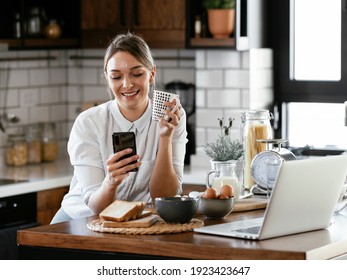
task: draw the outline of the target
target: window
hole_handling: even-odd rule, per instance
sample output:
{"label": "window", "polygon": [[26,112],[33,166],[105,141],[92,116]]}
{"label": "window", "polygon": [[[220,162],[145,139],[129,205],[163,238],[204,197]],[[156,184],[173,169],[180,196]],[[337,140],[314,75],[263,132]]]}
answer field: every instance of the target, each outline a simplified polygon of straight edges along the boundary
{"label": "window", "polygon": [[341,0],[330,0],[328,6],[326,0],[291,0],[290,5],[290,78],[296,80],[338,81],[341,79]]}
{"label": "window", "polygon": [[346,117],[345,106],[344,104],[339,104],[331,103],[327,104],[323,103],[294,103],[287,103],[287,114],[286,112],[287,119],[286,123],[287,123],[286,129],[283,133],[289,141],[289,145],[295,147],[303,147],[307,145],[312,146],[315,148],[330,148],[347,149],[347,126],[345,126]]}

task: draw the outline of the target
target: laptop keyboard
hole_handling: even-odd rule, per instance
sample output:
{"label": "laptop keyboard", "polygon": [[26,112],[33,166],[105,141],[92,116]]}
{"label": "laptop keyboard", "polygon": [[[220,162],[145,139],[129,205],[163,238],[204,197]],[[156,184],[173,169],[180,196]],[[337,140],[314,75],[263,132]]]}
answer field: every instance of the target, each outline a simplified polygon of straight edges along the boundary
{"label": "laptop keyboard", "polygon": [[235,231],[243,233],[245,233],[258,234],[260,230],[260,226],[254,226],[256,227],[251,227],[239,229],[235,230]]}

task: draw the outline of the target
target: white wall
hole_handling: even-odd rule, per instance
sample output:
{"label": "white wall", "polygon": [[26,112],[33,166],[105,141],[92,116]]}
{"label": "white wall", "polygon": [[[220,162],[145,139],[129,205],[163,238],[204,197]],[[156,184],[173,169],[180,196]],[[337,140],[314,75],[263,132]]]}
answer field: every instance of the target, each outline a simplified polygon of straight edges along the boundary
{"label": "white wall", "polygon": [[[66,143],[72,123],[80,111],[83,102],[98,100],[107,101],[109,97],[102,71],[104,50],[55,50],[53,51],[20,51],[0,52],[0,114],[6,109],[8,113],[14,114],[20,118],[20,122],[16,124],[6,123],[6,134],[0,132],[0,154],[3,154],[7,135],[20,131],[28,124],[48,121],[56,123],[61,152],[60,156],[66,156]],[[162,89],[166,83],[176,80],[196,84],[197,126],[196,130],[198,150],[197,155],[193,157],[192,164],[208,164],[208,160],[202,151],[202,147],[206,142],[214,141],[219,132],[217,118],[222,117],[226,119],[230,117],[235,118],[235,124],[231,136],[236,138],[239,136],[240,112],[246,109],[266,106],[272,97],[272,52],[268,50],[253,50],[249,52],[239,52],[232,50],[169,50],[154,49],[153,54],[158,68],[156,84],[158,89]],[[8,98],[5,105],[5,95],[8,91]]]}
{"label": "white wall", "polygon": [[249,109],[266,108],[271,102],[273,98],[272,61],[272,50],[266,49],[255,49],[248,52],[240,52],[232,50],[200,50],[196,51],[196,64],[197,110],[197,140],[198,148],[196,156],[192,156],[192,165],[209,166],[209,159],[205,154],[202,147],[208,142],[214,142],[220,133],[218,118],[222,118],[226,121],[230,118],[234,119],[233,127],[231,131],[231,135],[232,139],[240,139],[240,132],[239,128],[241,123],[240,113],[245,110]]}

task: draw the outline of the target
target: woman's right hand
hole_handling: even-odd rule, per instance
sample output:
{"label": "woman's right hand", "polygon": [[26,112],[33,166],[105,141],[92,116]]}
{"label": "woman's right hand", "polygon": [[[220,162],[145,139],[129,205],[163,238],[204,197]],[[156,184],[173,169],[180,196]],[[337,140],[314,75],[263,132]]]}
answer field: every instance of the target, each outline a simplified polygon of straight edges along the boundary
{"label": "woman's right hand", "polygon": [[132,149],[128,148],[111,155],[110,156],[106,162],[108,175],[111,182],[113,184],[119,185],[128,175],[130,171],[134,169],[140,167],[141,163],[142,162],[138,161],[140,157],[139,155],[135,155],[122,159],[121,158],[131,153]]}

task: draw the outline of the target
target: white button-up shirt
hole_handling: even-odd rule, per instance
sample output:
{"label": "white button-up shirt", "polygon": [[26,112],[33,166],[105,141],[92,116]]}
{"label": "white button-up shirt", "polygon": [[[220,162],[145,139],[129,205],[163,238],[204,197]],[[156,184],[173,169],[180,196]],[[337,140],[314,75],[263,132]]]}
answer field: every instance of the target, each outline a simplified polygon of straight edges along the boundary
{"label": "white button-up shirt", "polygon": [[[138,172],[130,172],[128,177],[118,186],[115,196],[118,199],[130,201],[142,201],[151,202],[149,187],[149,183],[155,162],[159,144],[159,123],[152,120],[151,116],[152,108],[151,101],[142,116],[133,123],[124,118],[119,110],[117,102],[113,100],[87,110],[81,113],[76,119],[71,131],[70,137],[68,143],[68,151],[71,163],[74,168],[74,172],[70,187],[69,193],[64,197],[62,204],[63,210],[73,219],[90,216],[94,214],[87,204],[90,196],[94,192],[100,187],[107,173],[106,162],[110,155],[113,154],[112,135],[115,132],[124,132],[133,131],[136,136],[136,147],[142,163]],[[182,189],[182,182],[185,152],[187,140],[186,123],[186,114],[182,108],[180,122],[174,131],[172,139],[172,162],[179,181],[178,194]]]}

